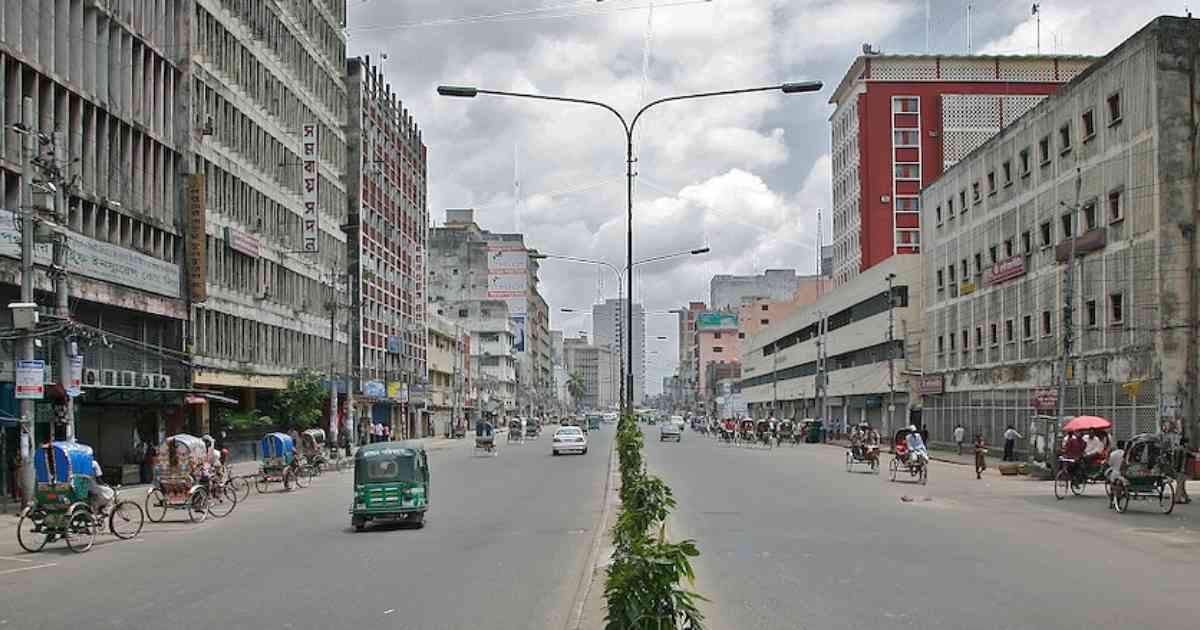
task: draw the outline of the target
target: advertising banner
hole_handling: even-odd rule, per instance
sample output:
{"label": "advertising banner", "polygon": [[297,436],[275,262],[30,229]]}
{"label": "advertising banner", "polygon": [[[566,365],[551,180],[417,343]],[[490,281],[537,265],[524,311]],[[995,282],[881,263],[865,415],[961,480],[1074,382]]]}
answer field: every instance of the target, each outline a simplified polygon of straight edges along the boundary
{"label": "advertising banner", "polygon": [[203,175],[190,175],[187,182],[188,224],[187,240],[188,262],[188,283],[189,293],[193,302],[203,302],[207,300],[206,271],[207,260],[206,249],[206,219],[205,196],[205,180]]}
{"label": "advertising banner", "polygon": [[44,384],[45,380],[44,372],[45,368],[44,362],[40,360],[20,360],[16,362],[15,375],[15,398],[41,400],[44,396],[45,388]]}
{"label": "advertising banner", "polygon": [[515,339],[514,350],[519,353],[525,351],[526,343],[526,318],[523,316],[519,317],[513,317],[512,320],[515,325]]}
{"label": "advertising banner", "polygon": [[528,255],[524,245],[512,243],[491,243],[486,246],[488,265],[488,276],[487,299],[504,300],[508,306],[510,316],[524,316],[527,311],[528,279]]}
{"label": "advertising banner", "polygon": [[387,398],[387,388],[383,381],[379,380],[367,380],[362,383],[363,395],[374,398]]}
{"label": "advertising banner", "polygon": [[696,320],[696,326],[697,330],[713,329],[736,329],[738,324],[737,316],[733,314],[724,313],[713,311],[706,311],[698,314]]}
{"label": "advertising banner", "polygon": [[319,231],[318,190],[319,186],[318,149],[318,129],[316,124],[306,124],[302,126],[301,137],[302,150],[301,157],[301,187],[303,207],[302,216],[302,248],[304,252],[319,252]]}
{"label": "advertising banner", "polygon": [[[70,231],[67,236],[67,268],[69,273],[138,289],[174,298],[181,297],[180,267],[164,261],[120,246],[96,240]],[[14,213],[0,209],[0,256],[19,260],[21,253],[21,239]],[[52,246],[48,243],[35,244],[34,255],[35,264],[48,267],[52,262]]]}
{"label": "advertising banner", "polygon": [[986,280],[987,285],[994,285],[1024,275],[1025,271],[1025,257],[1022,255],[1017,255],[997,262],[992,265]]}
{"label": "advertising banner", "polygon": [[82,355],[70,356],[70,381],[66,390],[69,396],[76,397],[82,393],[81,384],[82,386],[83,359]]}

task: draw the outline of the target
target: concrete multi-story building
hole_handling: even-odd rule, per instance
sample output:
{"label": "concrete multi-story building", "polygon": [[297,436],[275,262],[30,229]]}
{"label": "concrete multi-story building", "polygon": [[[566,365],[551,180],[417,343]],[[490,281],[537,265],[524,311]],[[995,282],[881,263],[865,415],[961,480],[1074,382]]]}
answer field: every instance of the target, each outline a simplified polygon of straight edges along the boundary
{"label": "concrete multi-story building", "polygon": [[428,251],[428,293],[432,308],[452,315],[468,302],[499,301],[515,329],[514,348],[518,363],[519,390],[518,401],[525,413],[543,414],[552,397],[553,381],[549,328],[549,309],[538,288],[538,261],[525,246],[523,234],[489,232],[475,224],[473,209],[449,209],[445,226],[431,228]]}
{"label": "concrete multi-story building", "polygon": [[690,302],[687,307],[676,310],[678,321],[678,331],[677,335],[679,355],[679,361],[677,370],[679,398],[679,407],[688,408],[699,400],[700,391],[699,350],[696,344],[696,317],[708,307],[702,302]]}
{"label": "concrete multi-story building", "polygon": [[919,190],[937,178],[945,168],[957,162],[1091,64],[1093,58],[1053,56],[867,55],[856,58],[829,99],[835,108],[830,120],[832,131],[833,239],[833,281],[840,287],[858,274],[896,254],[913,254],[921,252]]}
{"label": "concrete multi-story building", "polygon": [[518,373],[519,353],[515,350],[518,333],[517,325],[508,315],[505,302],[501,300],[479,300],[458,303],[454,311],[446,314],[446,319],[467,331],[470,337],[470,369],[477,393],[479,417],[494,420],[516,414],[518,410]]}
{"label": "concrete multi-story building", "polygon": [[[996,443],[1009,423],[1028,433],[1036,415],[1085,414],[1112,418],[1118,438],[1157,429],[1164,418],[1189,420],[1189,435],[1196,435],[1198,364],[1197,209],[1197,111],[1195,106],[1200,20],[1165,17],[1154,20],[1052,96],[1030,109],[924,189],[925,309],[930,328],[924,355],[925,418],[935,438],[945,439],[956,422]],[[1057,392],[1063,375],[1064,399]]]}
{"label": "concrete multi-story building", "polygon": [[398,429],[397,436],[418,436],[428,434],[435,420],[429,414],[427,387],[432,385],[427,362],[427,345],[425,268],[429,220],[426,181],[427,150],[419,128],[379,70],[368,58],[350,58],[346,64],[346,86],[349,93],[346,132],[349,147],[346,171],[349,206],[347,233],[352,246],[347,250],[353,309],[351,324],[356,343],[351,344],[351,370],[362,382],[391,383],[383,392],[403,392],[404,399],[366,395],[368,391],[380,392],[378,387],[360,387],[356,401],[359,416],[390,420]]}
{"label": "concrete multi-story building", "polygon": [[470,429],[466,422],[465,404],[470,386],[469,371],[472,361],[467,349],[471,348],[469,331],[444,316],[428,315],[428,336],[427,340],[429,375],[429,384],[427,395],[429,412],[435,431],[449,435],[455,423],[459,423],[466,429]]}
{"label": "concrete multi-story building", "polygon": [[[152,443],[171,431],[208,432],[211,406],[222,392],[253,409],[258,391],[282,389],[297,368],[328,370],[346,353],[346,330],[330,323],[334,304],[346,301],[337,281],[345,266],[344,118],[345,5],[343,1],[229,4],[213,0],[156,3],[8,0],[0,4],[0,118],[6,125],[22,121],[23,97],[32,97],[36,131],[65,138],[59,157],[66,166],[66,220],[73,259],[87,261],[70,268],[73,318],[90,330],[122,342],[112,349],[93,346],[84,353],[84,385],[98,391],[79,401],[77,437],[98,447],[102,461],[123,461],[129,453],[114,451],[138,439]],[[20,211],[21,188],[29,184],[21,172],[22,136],[10,129],[0,136],[0,196],[6,212]],[[14,283],[12,262],[4,261],[6,283]],[[49,280],[39,274],[39,288],[49,289]],[[203,390],[185,399],[184,391]]]}
{"label": "concrete multi-story building", "polygon": [[616,408],[620,402],[619,388],[620,384],[619,354],[609,347],[590,344],[586,337],[564,339],[564,355],[567,371],[572,374],[578,373],[583,377],[584,392],[582,397],[574,401],[579,408],[586,410],[606,410]]}
{"label": "concrete multi-story building", "polygon": [[[865,420],[885,433],[907,423],[920,423],[920,411],[910,395],[910,376],[920,369],[921,346],[924,335],[920,256],[895,256],[875,266],[849,282],[741,342],[742,393],[752,413],[760,418],[773,412],[780,418],[825,418],[835,431]],[[817,386],[823,377],[826,385],[820,398]],[[889,302],[889,275],[892,289]]]}
{"label": "concrete multi-story building", "polygon": [[[592,332],[595,345],[612,347],[616,352],[624,353],[626,348],[624,331],[627,325],[624,300],[611,298],[600,304],[592,306],[593,321]],[[632,364],[633,388],[631,400],[633,405],[640,405],[645,398],[645,376],[646,372],[645,357],[645,309],[640,303],[633,303],[633,320],[632,325],[633,353]]]}
{"label": "concrete multi-story building", "polygon": [[743,276],[719,274],[713,276],[710,282],[710,300],[708,304],[709,309],[736,312],[744,302],[765,299],[779,301],[801,300],[804,304],[815,300],[818,294],[829,286],[827,281],[819,275],[798,275],[794,269],[768,269],[759,275]]}

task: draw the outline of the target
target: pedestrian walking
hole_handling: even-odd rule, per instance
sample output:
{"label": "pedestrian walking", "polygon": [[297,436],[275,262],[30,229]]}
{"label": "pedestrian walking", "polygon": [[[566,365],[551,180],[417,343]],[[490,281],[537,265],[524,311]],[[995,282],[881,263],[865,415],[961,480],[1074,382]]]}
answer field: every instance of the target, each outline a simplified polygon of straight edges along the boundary
{"label": "pedestrian walking", "polygon": [[1003,435],[1005,441],[1004,448],[1004,452],[1003,461],[1015,461],[1015,444],[1017,439],[1022,439],[1023,437],[1015,428],[1013,425],[1009,425]]}
{"label": "pedestrian walking", "polygon": [[953,431],[953,438],[957,446],[960,457],[962,454],[965,436],[965,429],[961,424],[957,424]]}
{"label": "pedestrian walking", "polygon": [[983,438],[982,434],[976,433],[974,440],[975,462],[975,468],[977,479],[981,479],[981,474],[986,468],[986,458],[987,448]]}

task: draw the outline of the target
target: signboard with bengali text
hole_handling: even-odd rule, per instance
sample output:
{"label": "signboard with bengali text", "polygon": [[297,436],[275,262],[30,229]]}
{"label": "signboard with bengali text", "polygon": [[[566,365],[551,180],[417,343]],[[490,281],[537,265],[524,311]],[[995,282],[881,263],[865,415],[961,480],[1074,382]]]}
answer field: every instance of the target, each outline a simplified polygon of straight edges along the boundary
{"label": "signboard with bengali text", "polygon": [[188,267],[188,288],[190,297],[193,302],[204,302],[207,298],[206,275],[207,258],[206,251],[207,240],[206,231],[205,180],[203,175],[193,174],[187,178],[187,207],[188,231],[187,235]]}
{"label": "signboard with bengali text", "polygon": [[318,129],[316,124],[304,124],[301,133],[301,179],[302,207],[302,251],[314,253],[319,251],[320,220],[318,207],[319,176]]}
{"label": "signboard with bengali text", "polygon": [[1017,255],[997,262],[992,265],[985,283],[991,285],[999,284],[1008,280],[1022,276],[1025,272],[1025,257],[1022,255]]}

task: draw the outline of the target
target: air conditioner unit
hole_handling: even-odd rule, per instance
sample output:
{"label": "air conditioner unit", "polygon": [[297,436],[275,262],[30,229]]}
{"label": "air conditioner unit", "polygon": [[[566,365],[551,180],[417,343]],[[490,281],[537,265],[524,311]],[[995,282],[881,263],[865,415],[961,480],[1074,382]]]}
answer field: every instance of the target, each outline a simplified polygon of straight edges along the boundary
{"label": "air conditioner unit", "polygon": [[157,377],[157,381],[156,388],[161,389],[171,389],[171,380],[170,376],[166,375],[159,374]]}
{"label": "air conditioner unit", "polygon": [[137,387],[147,389],[154,387],[154,385],[156,374],[152,373],[138,373]]}
{"label": "air conditioner unit", "polygon": [[119,387],[119,378],[116,370],[109,369],[101,370],[101,385],[105,387]]}
{"label": "air conditioner unit", "polygon": [[137,372],[130,370],[124,370],[119,373],[120,375],[118,387],[132,388],[137,386]]}
{"label": "air conditioner unit", "polygon": [[82,385],[86,387],[96,387],[101,385],[101,370],[93,368],[89,368],[84,370]]}

